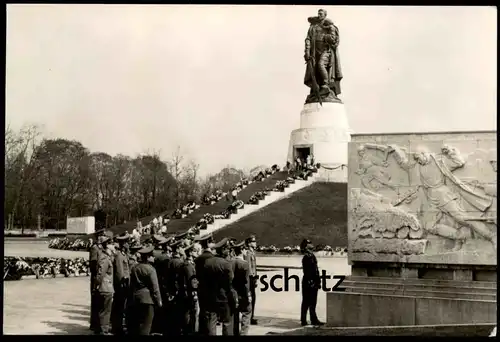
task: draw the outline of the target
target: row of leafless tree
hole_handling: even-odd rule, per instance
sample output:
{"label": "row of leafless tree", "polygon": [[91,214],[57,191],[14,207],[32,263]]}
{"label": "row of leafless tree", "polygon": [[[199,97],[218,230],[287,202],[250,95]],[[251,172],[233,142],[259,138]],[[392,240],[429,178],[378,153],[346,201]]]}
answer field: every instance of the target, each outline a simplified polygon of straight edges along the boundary
{"label": "row of leafless tree", "polygon": [[67,217],[92,215],[97,212],[105,213],[105,225],[110,226],[161,212],[178,208],[190,200],[199,201],[202,196],[218,189],[226,191],[245,175],[243,171],[227,167],[217,174],[209,176],[201,180],[199,176],[199,166],[194,160],[185,160],[179,147],[169,160],[163,160],[158,152],[145,153],[134,158],[122,155],[112,156],[102,152],[91,152],[78,141],[62,139],[51,139],[43,138],[40,127],[35,125],[28,125],[17,131],[7,127],[5,134],[5,188],[4,207],[5,227],[33,228],[40,224],[43,229],[64,229]]}

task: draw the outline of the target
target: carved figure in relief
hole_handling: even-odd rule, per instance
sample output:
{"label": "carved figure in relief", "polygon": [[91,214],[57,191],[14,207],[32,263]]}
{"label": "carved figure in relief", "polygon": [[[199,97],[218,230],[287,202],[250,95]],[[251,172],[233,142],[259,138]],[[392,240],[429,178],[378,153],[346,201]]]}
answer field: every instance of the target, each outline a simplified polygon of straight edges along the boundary
{"label": "carved figure in relief", "polygon": [[[496,227],[493,231],[486,223],[495,223],[497,219],[483,216],[492,205],[493,201],[492,197],[478,192],[468,186],[454,175],[453,171],[463,167],[465,162],[458,150],[444,144],[439,154],[430,152],[423,147],[418,147],[415,152],[407,153],[397,146],[388,146],[388,152],[393,155],[398,165],[405,170],[416,168],[420,183],[418,187],[424,194],[427,208],[421,210],[423,216],[421,220],[425,225],[426,230],[433,234],[457,241],[453,250],[460,250],[468,235],[460,227],[468,227],[473,232],[492,242],[496,250]],[[471,214],[460,204],[460,200],[464,201],[470,206],[483,215]]]}
{"label": "carved figure in relief", "polygon": [[[377,183],[396,191],[396,187],[390,183],[391,177],[389,173],[382,169],[388,167],[387,159],[389,154],[387,146],[367,143],[368,144],[362,145],[358,148],[359,164],[359,168],[354,172],[359,175],[362,184],[365,188],[374,190],[379,188]],[[378,150],[384,153],[384,157],[382,161],[373,157],[366,153],[368,149]]]}
{"label": "carved figure in relief", "polygon": [[424,232],[422,227],[417,217],[393,205],[389,199],[368,189],[351,189],[351,202],[353,205],[351,213],[354,224],[352,231],[353,241],[350,249],[354,252],[406,254],[424,254],[427,241],[422,239]]}

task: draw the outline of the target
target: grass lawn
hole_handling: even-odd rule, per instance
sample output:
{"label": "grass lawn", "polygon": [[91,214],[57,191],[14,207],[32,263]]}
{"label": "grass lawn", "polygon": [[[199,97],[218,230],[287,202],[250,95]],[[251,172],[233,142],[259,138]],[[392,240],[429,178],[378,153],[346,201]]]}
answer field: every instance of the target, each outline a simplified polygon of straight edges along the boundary
{"label": "grass lawn", "polygon": [[260,245],[281,247],[298,245],[303,238],[310,238],[315,245],[322,244],[334,247],[338,246],[343,247],[347,246],[347,183],[327,183],[317,182],[292,194],[291,196],[277,202],[273,203],[214,233],[215,240],[219,240],[224,237],[231,236],[241,241],[250,235],[255,234]]}

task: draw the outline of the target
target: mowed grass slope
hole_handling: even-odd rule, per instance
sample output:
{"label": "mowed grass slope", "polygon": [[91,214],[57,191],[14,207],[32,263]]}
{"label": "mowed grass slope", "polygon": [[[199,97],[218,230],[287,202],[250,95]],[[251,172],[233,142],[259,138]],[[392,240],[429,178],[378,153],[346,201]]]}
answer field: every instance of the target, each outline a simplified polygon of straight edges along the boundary
{"label": "mowed grass slope", "polygon": [[347,183],[325,183],[317,182],[292,194],[286,198],[271,204],[214,233],[214,237],[216,241],[226,237],[234,237],[240,241],[252,234],[256,235],[259,245],[268,246],[273,245],[277,247],[296,246],[305,238],[310,238],[315,245],[322,244],[334,247],[347,247]]}

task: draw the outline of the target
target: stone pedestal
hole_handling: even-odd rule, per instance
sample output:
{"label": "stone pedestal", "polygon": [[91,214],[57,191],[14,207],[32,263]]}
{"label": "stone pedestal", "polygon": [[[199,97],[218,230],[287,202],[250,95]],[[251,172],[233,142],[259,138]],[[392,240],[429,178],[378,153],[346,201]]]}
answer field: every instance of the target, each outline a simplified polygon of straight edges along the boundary
{"label": "stone pedestal", "polygon": [[324,168],[323,172],[325,180],[347,182],[347,171],[346,167],[348,158],[348,144],[350,140],[350,131],[344,104],[338,103],[311,103],[305,104],[301,113],[300,124],[300,128],[292,131],[289,146],[287,160],[293,165],[294,161],[301,149],[308,149],[313,154],[315,163],[320,163]]}

